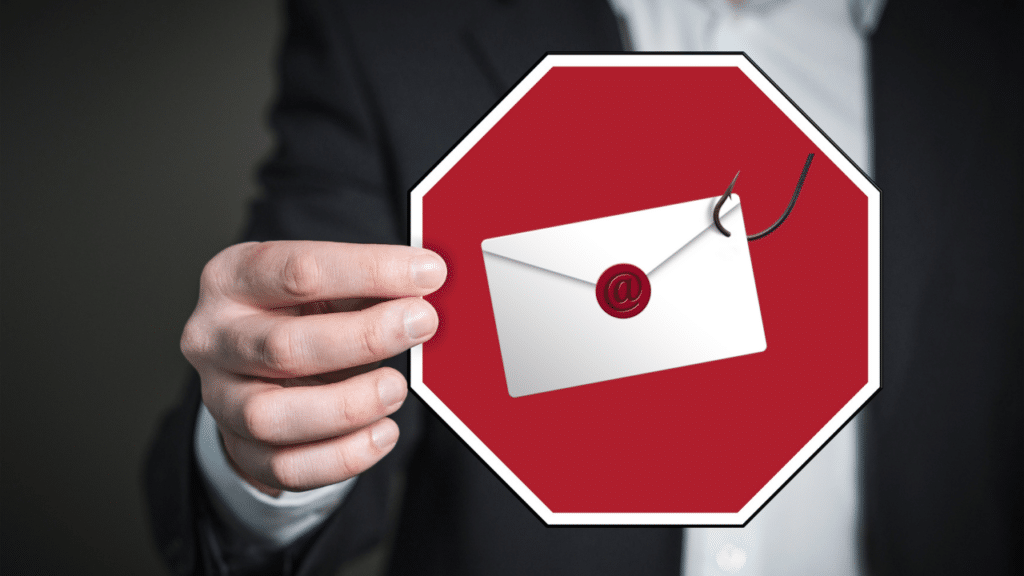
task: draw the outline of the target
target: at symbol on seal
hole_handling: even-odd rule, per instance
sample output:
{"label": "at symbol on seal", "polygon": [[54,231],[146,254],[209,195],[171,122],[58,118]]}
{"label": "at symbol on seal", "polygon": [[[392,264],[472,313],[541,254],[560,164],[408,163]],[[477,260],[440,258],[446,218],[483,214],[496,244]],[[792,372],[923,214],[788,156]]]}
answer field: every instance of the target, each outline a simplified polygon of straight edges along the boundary
{"label": "at symbol on seal", "polygon": [[629,264],[615,264],[602,273],[596,285],[596,296],[599,304],[606,313],[617,318],[628,318],[638,315],[648,304],[651,294],[650,282],[645,273],[637,267]]}

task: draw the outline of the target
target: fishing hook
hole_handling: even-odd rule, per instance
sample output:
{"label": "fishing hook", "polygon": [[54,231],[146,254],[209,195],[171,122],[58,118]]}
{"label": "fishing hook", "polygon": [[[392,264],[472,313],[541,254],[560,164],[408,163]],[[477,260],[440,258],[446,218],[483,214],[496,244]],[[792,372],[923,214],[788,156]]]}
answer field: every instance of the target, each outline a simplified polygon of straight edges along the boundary
{"label": "fishing hook", "polygon": [[[752,235],[748,235],[747,240],[752,241],[765,237],[777,229],[787,218],[791,212],[796,202],[814,156],[811,152],[808,156],[791,199],[786,209],[779,219],[772,225],[761,232]],[[720,220],[720,211],[725,202],[731,195],[735,183],[740,173],[737,172],[725,193],[717,203],[713,212],[714,225],[727,237],[731,236],[731,232],[725,229]]]}

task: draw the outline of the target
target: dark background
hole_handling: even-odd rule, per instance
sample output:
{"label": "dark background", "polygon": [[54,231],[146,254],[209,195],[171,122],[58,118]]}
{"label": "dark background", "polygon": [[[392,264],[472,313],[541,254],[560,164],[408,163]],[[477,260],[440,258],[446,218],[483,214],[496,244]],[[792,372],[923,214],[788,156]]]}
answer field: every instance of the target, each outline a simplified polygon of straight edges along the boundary
{"label": "dark background", "polygon": [[199,274],[205,261],[240,236],[248,200],[257,193],[253,168],[271,147],[265,119],[273,93],[273,62],[279,36],[281,6],[271,0],[200,3],[153,0],[144,2],[3,2],[0,16],[0,226],[2,230],[0,336],[0,574],[165,574],[149,534],[141,487],[141,462],[161,412],[177,400],[188,366],[178,350],[179,334],[195,303]]}

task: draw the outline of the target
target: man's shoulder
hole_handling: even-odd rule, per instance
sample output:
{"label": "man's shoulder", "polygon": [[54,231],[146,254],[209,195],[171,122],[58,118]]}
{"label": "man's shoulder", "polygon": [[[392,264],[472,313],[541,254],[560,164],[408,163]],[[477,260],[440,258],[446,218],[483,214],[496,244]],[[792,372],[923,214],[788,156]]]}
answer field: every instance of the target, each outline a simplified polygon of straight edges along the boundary
{"label": "man's shoulder", "polygon": [[391,147],[399,190],[407,190],[548,51],[603,51],[619,49],[618,27],[607,3],[600,0],[441,0],[429,3],[406,0],[340,2],[327,0],[303,0],[303,6],[291,8],[313,11],[307,18],[321,27],[320,36],[355,66],[365,94],[372,102],[372,110]]}

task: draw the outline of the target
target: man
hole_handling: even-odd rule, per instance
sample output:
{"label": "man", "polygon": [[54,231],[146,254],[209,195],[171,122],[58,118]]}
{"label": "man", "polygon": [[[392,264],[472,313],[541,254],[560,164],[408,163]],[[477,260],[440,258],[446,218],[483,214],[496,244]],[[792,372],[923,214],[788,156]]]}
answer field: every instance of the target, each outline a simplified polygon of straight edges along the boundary
{"label": "man", "polygon": [[[545,528],[418,400],[407,398],[401,360],[385,360],[434,334],[437,313],[419,298],[443,284],[444,264],[427,251],[364,244],[405,244],[407,189],[546,51],[606,51],[622,49],[619,21],[603,2],[352,3],[294,2],[282,62],[281,96],[272,119],[281,145],[262,175],[268,194],[254,206],[249,240],[321,240],[354,244],[244,244],[230,248],[211,261],[203,275],[200,302],[183,335],[183,349],[202,377],[202,399],[214,417],[233,471],[267,495],[330,486],[354,477],[323,524],[278,550],[234,527],[198,470],[191,452],[201,386],[193,381],[180,408],[166,420],[148,465],[148,486],[158,542],[171,564],[183,573],[322,573],[378,542],[394,520],[387,507],[396,477],[405,481],[391,568],[394,573],[680,573],[682,533],[674,528]],[[864,428],[863,527],[865,568],[877,574],[1016,573],[1022,565],[1021,301],[1022,285],[1021,52],[1020,3],[972,8],[890,0],[870,42],[875,176],[883,195],[883,392],[872,402]]]}

